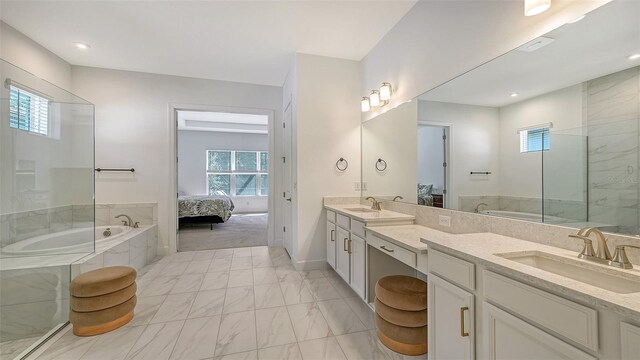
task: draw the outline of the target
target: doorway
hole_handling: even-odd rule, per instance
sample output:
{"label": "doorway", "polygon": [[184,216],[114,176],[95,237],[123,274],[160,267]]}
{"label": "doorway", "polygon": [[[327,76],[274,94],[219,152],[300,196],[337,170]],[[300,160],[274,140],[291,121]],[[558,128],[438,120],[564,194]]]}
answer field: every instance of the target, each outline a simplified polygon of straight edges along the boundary
{"label": "doorway", "polygon": [[418,123],[418,204],[423,205],[444,208],[448,207],[448,200],[450,158],[449,153],[450,126],[434,125],[427,123]]}
{"label": "doorway", "polygon": [[176,234],[178,251],[189,251],[262,246],[269,245],[269,226],[270,194],[271,162],[270,115],[240,112],[176,109],[176,174],[177,188],[176,199],[177,229]]}

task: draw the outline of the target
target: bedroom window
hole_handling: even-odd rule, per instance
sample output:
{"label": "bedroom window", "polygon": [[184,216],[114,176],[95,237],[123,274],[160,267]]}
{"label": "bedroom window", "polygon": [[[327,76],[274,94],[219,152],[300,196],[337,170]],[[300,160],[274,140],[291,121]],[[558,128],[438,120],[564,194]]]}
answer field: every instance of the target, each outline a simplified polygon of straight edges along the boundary
{"label": "bedroom window", "polygon": [[260,151],[209,150],[207,150],[207,187],[210,195],[217,191],[223,191],[230,196],[268,196],[268,152]]}
{"label": "bedroom window", "polygon": [[49,104],[49,99],[43,97],[13,85],[9,85],[9,124],[10,128],[21,130],[34,134],[48,136]]}

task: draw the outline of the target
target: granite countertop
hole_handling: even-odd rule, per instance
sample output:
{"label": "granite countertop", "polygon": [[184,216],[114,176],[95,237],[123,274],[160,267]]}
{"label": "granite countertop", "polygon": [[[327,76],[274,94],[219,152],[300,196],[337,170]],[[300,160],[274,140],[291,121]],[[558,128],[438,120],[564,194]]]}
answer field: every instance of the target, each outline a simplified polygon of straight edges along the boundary
{"label": "granite countertop", "polygon": [[461,258],[481,265],[491,270],[495,270],[506,275],[532,284],[537,287],[560,293],[565,297],[575,299],[594,306],[614,311],[621,315],[640,321],[640,292],[622,294],[549,272],[495,255],[514,252],[525,252],[536,251],[556,255],[561,262],[564,258],[568,263],[586,264],[599,272],[616,274],[629,279],[640,279],[640,270],[636,269],[626,270],[616,269],[608,266],[577,259],[577,252],[491,233],[461,234],[456,235],[432,231],[427,235],[422,237],[421,241],[431,249],[441,250]]}
{"label": "granite countertop", "polygon": [[430,237],[434,235],[441,237],[448,236],[446,235],[453,236],[449,234],[420,225],[396,225],[394,226],[367,226],[366,230],[384,239],[404,248],[420,254],[427,252],[428,245],[420,241],[422,237]]}
{"label": "granite countertop", "polygon": [[369,209],[371,207],[360,204],[345,204],[333,205],[325,204],[324,207],[328,209],[356,219],[363,222],[398,221],[415,221],[415,216],[387,210],[383,210],[372,212],[357,212],[346,210],[354,208]]}

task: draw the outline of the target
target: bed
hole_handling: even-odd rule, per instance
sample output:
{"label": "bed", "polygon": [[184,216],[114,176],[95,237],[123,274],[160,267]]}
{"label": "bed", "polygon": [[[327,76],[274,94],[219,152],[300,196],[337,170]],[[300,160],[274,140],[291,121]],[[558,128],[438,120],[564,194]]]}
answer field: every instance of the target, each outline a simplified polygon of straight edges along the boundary
{"label": "bed", "polygon": [[434,203],[432,194],[433,190],[433,184],[427,184],[429,185],[418,183],[417,187],[417,191],[418,205],[434,206]]}
{"label": "bed", "polygon": [[231,216],[235,206],[230,197],[222,191],[217,191],[210,195],[180,195],[178,198],[178,209],[179,227],[188,224],[210,224],[212,229],[213,224],[226,222]]}

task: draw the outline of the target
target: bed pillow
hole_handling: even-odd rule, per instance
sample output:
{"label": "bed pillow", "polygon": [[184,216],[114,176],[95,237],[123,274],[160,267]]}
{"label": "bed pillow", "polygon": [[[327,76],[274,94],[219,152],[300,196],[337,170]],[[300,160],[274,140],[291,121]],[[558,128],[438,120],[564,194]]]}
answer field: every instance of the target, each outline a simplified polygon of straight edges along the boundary
{"label": "bed pillow", "polygon": [[425,185],[427,184],[422,184],[418,183],[417,187],[419,197],[423,197],[431,194],[433,190],[433,184]]}

